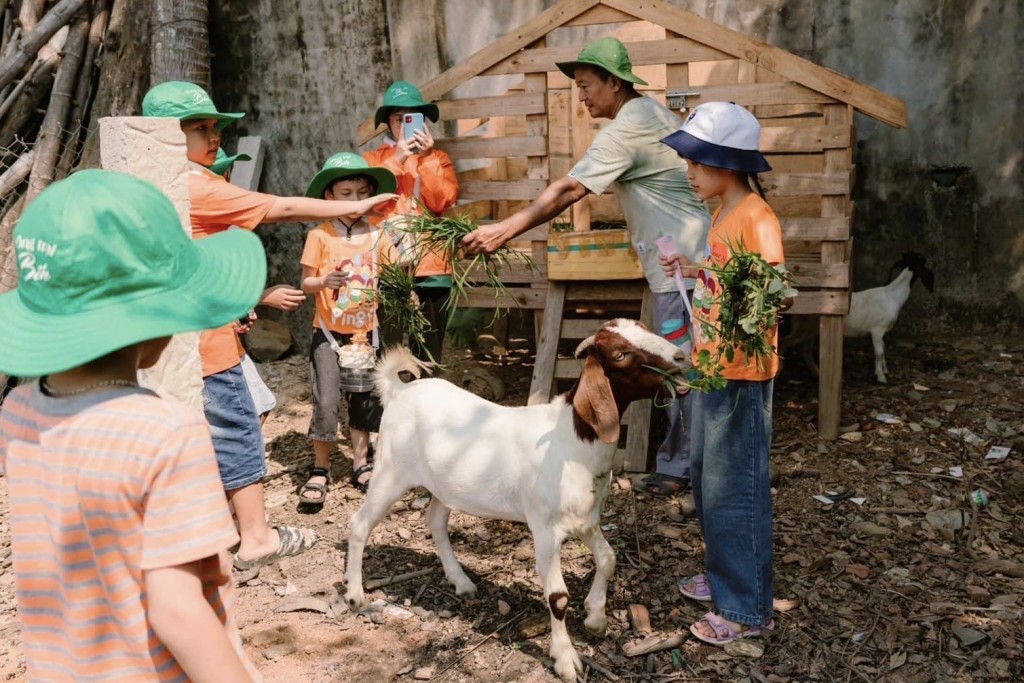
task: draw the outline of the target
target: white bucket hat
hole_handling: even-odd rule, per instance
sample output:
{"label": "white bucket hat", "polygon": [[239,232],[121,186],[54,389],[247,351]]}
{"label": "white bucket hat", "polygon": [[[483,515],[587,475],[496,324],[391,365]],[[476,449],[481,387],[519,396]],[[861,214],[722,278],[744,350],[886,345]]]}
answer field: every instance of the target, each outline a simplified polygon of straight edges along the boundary
{"label": "white bucket hat", "polygon": [[683,157],[704,165],[749,173],[757,173],[772,170],[770,165],[759,150],[759,143],[761,127],[758,121],[748,110],[732,102],[709,102],[696,107],[690,114],[679,130],[660,140]]}

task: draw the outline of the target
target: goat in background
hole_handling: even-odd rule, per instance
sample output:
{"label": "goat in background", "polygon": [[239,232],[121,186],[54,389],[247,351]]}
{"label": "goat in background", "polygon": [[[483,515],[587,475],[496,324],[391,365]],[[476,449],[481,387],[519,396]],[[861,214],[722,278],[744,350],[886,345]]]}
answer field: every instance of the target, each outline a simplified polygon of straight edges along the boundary
{"label": "goat in background", "polygon": [[564,620],[570,602],[560,565],[561,544],[569,534],[576,534],[595,556],[596,572],[585,603],[587,629],[602,634],[606,626],[605,603],[608,582],[614,572],[615,555],[599,528],[601,509],[609,491],[610,476],[620,430],[620,415],[633,400],[654,397],[670,382],[678,393],[687,390],[682,373],[691,365],[681,349],[632,320],[618,319],[608,322],[576,348],[576,357],[585,356],[582,374],[573,388],[546,404],[512,408],[491,403],[444,380],[433,378],[403,383],[399,375],[407,370],[418,378],[425,367],[404,347],[391,348],[377,366],[375,384],[384,406],[374,476],[361,509],[351,518],[346,573],[348,605],[355,611],[366,603],[362,582],[362,557],[369,534],[394,502],[410,489],[422,485],[433,494],[426,517],[445,575],[461,597],[475,594],[476,587],[454,556],[447,529],[451,509],[486,518],[525,522],[533,534],[537,568],[551,617],[551,655],[556,673],[565,681],[574,682],[583,665],[570,640]]}
{"label": "goat in background", "polygon": [[[888,368],[885,357],[884,336],[893,326],[915,283],[920,280],[929,292],[934,291],[934,273],[927,267],[925,257],[917,252],[904,252],[899,260],[891,266],[886,286],[851,293],[849,313],[844,318],[844,337],[858,337],[870,334],[873,342],[875,375],[878,382],[883,384],[887,383]],[[783,326],[780,341],[780,353],[785,356],[787,350],[802,345],[802,355],[814,373],[818,373],[817,365],[814,361],[811,341],[818,335],[818,316],[794,316],[787,318],[788,324]]]}

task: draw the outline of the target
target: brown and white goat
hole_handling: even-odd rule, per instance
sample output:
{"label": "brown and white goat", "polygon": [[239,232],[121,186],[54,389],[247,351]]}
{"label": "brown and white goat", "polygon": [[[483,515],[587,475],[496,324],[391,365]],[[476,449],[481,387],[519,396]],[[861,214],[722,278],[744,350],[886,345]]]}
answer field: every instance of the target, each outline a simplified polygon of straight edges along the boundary
{"label": "brown and white goat", "polygon": [[369,534],[394,502],[412,487],[426,487],[433,495],[426,517],[446,576],[460,597],[474,595],[476,588],[454,555],[446,527],[452,509],[487,518],[526,522],[535,542],[536,566],[551,615],[551,648],[557,674],[565,681],[574,681],[582,666],[563,622],[570,601],[560,568],[560,546],[569,534],[576,534],[594,554],[596,569],[593,583],[585,601],[587,629],[602,634],[606,625],[605,607],[607,584],[614,571],[615,555],[600,530],[601,508],[609,490],[610,475],[620,431],[620,416],[632,400],[654,397],[670,380],[680,392],[685,390],[682,374],[690,360],[675,346],[632,320],[610,320],[576,348],[577,357],[586,355],[582,373],[574,388],[543,405],[508,407],[491,403],[446,381],[433,378],[403,383],[398,374],[406,370],[419,377],[424,366],[405,348],[393,348],[379,361],[375,384],[384,406],[374,475],[364,503],[350,521],[345,600],[353,610],[363,606],[362,557]]}

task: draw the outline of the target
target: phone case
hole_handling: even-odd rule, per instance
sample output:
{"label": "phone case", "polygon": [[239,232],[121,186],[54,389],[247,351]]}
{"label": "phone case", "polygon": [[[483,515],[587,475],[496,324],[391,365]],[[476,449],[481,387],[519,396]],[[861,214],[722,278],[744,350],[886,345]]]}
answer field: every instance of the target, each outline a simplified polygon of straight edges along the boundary
{"label": "phone case", "polygon": [[403,137],[407,139],[412,138],[415,132],[424,128],[424,118],[422,113],[417,112],[405,113],[403,119]]}

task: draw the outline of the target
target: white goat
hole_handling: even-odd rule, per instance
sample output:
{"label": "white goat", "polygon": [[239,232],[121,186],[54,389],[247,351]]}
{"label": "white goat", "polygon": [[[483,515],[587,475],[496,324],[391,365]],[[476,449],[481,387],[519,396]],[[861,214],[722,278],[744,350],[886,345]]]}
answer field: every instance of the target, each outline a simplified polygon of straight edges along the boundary
{"label": "white goat", "polygon": [[[914,283],[919,279],[929,292],[933,291],[934,275],[927,267],[925,257],[915,252],[905,252],[890,269],[888,285],[851,293],[849,313],[844,317],[844,337],[855,337],[871,334],[874,350],[874,365],[876,380],[883,384],[887,383],[886,375],[888,371],[884,350],[883,336],[893,327]],[[814,339],[818,336],[818,316],[792,316],[785,319],[784,331],[780,336],[780,353],[786,358],[790,348],[800,347],[806,364],[818,375],[818,368],[812,353]]]}
{"label": "white goat", "polygon": [[403,383],[398,374],[406,370],[418,377],[424,367],[406,348],[393,348],[379,361],[375,384],[384,406],[375,470],[364,504],[351,520],[346,573],[346,601],[353,610],[363,607],[362,557],[369,534],[394,502],[412,487],[424,486],[433,494],[426,518],[446,576],[461,597],[475,594],[476,588],[454,556],[447,529],[451,509],[487,518],[526,522],[534,537],[537,569],[551,616],[551,653],[558,676],[570,683],[583,668],[563,622],[570,601],[560,567],[560,545],[569,534],[576,534],[594,554],[596,569],[593,583],[585,601],[587,629],[599,634],[605,630],[606,587],[614,571],[615,555],[600,530],[601,508],[609,490],[610,473],[618,439],[621,414],[632,400],[653,397],[670,380],[677,390],[685,390],[681,374],[690,364],[678,348],[634,321],[619,319],[609,322],[578,346],[575,355],[587,354],[578,384],[547,404],[519,407],[496,405],[438,378]]}
{"label": "white goat", "polygon": [[[919,278],[929,291],[933,290],[934,276],[926,266],[924,256],[914,252],[906,252],[890,271],[890,282],[883,286],[852,293],[849,312],[844,319],[844,337],[855,337],[871,334],[874,352],[874,368],[877,382],[886,384],[888,369],[885,357],[884,336],[894,325],[915,281]],[[892,273],[898,270],[899,274],[892,280]]]}

